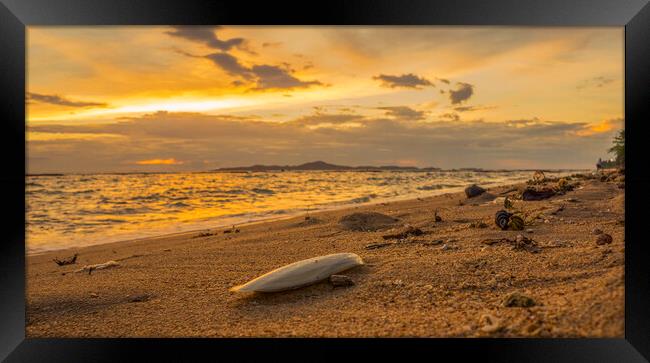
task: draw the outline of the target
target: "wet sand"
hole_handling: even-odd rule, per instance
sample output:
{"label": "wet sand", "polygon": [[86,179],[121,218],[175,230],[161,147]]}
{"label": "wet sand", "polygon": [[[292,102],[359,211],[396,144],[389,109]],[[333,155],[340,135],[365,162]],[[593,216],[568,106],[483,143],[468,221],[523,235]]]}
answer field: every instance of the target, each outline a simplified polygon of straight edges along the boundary
{"label": "wet sand", "polygon": [[[493,202],[487,194],[470,199],[459,193],[310,214],[308,221],[305,216],[238,227],[240,233],[226,233],[221,229],[87,247],[27,256],[27,310],[26,333],[28,337],[450,337],[624,337],[624,191],[615,183],[581,179],[581,188],[541,201],[514,201],[514,207],[531,216],[525,231],[501,231],[494,223],[494,213],[503,208],[501,201]],[[341,273],[354,279],[355,286],[334,288],[328,281],[293,291],[270,294],[232,293],[228,289],[283,265],[311,257],[349,251],[362,257],[366,265]],[[337,221],[346,214],[374,211],[400,219],[394,227],[368,233],[345,230]],[[366,249],[367,244],[387,243],[381,236],[401,230],[405,224],[421,229],[425,234],[374,249]],[[514,238],[519,234],[535,240],[540,251],[536,253],[503,242],[487,245],[485,239]],[[506,307],[502,302],[513,292],[532,298],[534,307]],[[90,272],[72,272],[85,266],[115,260],[120,266]],[[614,237],[612,243],[600,245],[592,231],[597,228]],[[58,266],[51,259],[68,257],[74,253],[80,254],[75,265]],[[496,197],[513,187],[488,188],[488,193]],[[435,222],[435,210],[443,221]],[[487,227],[476,227],[482,221]]]}

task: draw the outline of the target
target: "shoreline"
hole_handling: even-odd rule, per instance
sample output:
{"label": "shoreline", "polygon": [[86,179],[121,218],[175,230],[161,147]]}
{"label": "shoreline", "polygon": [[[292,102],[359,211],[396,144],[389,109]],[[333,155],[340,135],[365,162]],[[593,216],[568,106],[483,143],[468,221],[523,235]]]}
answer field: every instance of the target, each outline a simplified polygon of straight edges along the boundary
{"label": "shoreline", "polygon": [[[185,234],[78,248],[79,257],[75,265],[57,266],[51,259],[69,257],[67,252],[58,251],[26,256],[26,337],[40,337],[622,337],[624,333],[624,192],[615,182],[583,180],[579,189],[538,202],[515,201],[515,207],[534,217],[524,231],[503,231],[494,225],[494,212],[504,207],[493,199],[513,186],[489,187],[486,195],[467,200],[463,192],[314,213],[307,219],[301,216],[242,226],[239,233]],[[276,268],[304,259],[343,251],[360,255],[365,265],[343,272],[354,281],[354,286],[334,288],[327,282],[276,294],[234,294],[229,289]],[[343,216],[358,212],[377,212],[399,219],[395,227],[365,232],[348,231],[338,223]],[[422,229],[424,235],[378,248],[366,246],[387,242],[382,236],[408,225]],[[515,238],[519,233],[536,241],[539,251],[514,250],[508,243],[484,244],[485,239]],[[503,300],[516,292],[530,297],[536,304],[525,308],[504,306]],[[116,260],[118,267],[86,273],[74,273],[85,265],[99,264]],[[597,245],[593,229],[600,229],[614,238],[610,244]],[[436,211],[443,221],[435,222]],[[478,222],[484,222],[486,227],[476,227]]]}
{"label": "shoreline", "polygon": [[[354,208],[360,206],[373,206],[378,204],[405,201],[411,201],[421,198],[427,198],[462,192],[466,186],[459,186],[451,188],[429,191],[423,191],[417,194],[411,194],[387,198],[374,199],[367,202],[358,203],[342,202],[343,204],[331,203],[333,204],[321,208],[310,210],[298,210],[282,215],[272,215],[273,211],[268,215],[243,222],[231,223],[235,217],[217,217],[213,220],[193,223],[205,225],[204,229],[197,226],[193,226],[189,227],[185,230],[176,232],[164,232],[160,233],[154,232],[150,235],[144,235],[140,237],[127,238],[111,241],[92,243],[84,245],[62,246],[58,248],[46,248],[35,250],[30,250],[26,248],[26,255],[39,255],[52,252],[60,252],[87,247],[127,242],[158,239],[167,237],[182,236],[215,229],[222,229],[231,226],[243,227],[249,225],[288,219],[294,218],[305,214],[316,213]],[[481,184],[493,188],[520,185],[522,182],[511,182],[509,181],[503,184],[498,183],[494,184]],[[169,229],[182,224],[178,224],[168,227]],[[242,217],[243,220],[249,217]],[[566,172],[575,172],[573,170]]]}

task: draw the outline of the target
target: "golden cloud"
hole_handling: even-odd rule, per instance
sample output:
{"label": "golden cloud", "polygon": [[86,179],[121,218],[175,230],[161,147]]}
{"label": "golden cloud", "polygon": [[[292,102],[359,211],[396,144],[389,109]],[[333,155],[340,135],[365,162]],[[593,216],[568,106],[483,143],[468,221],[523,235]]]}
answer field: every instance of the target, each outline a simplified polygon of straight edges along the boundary
{"label": "golden cloud", "polygon": [[168,158],[170,159],[156,159],[142,160],[135,162],[135,164],[140,165],[179,165],[184,163],[173,158]]}
{"label": "golden cloud", "polygon": [[616,118],[614,119],[607,119],[597,123],[586,126],[583,130],[576,131],[576,135],[581,136],[590,136],[596,134],[608,132],[621,127],[625,124],[622,118]]}

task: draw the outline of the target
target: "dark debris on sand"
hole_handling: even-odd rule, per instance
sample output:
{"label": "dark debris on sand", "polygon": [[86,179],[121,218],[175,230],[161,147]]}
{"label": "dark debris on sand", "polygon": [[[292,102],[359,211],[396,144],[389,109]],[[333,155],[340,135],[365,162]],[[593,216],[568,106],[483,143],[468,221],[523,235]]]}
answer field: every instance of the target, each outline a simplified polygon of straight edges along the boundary
{"label": "dark debris on sand", "polygon": [[526,251],[532,253],[539,253],[541,250],[538,245],[536,241],[522,235],[517,235],[515,239],[503,238],[496,238],[486,239],[481,242],[484,244],[491,245],[503,243],[512,245],[513,250],[522,251]]}
{"label": "dark debris on sand", "polygon": [[502,305],[505,307],[533,307],[539,304],[532,298],[528,296],[518,292],[514,292],[506,296],[503,301]]}
{"label": "dark debris on sand", "polygon": [[406,238],[410,236],[419,236],[424,234],[424,232],[420,229],[409,225],[403,230],[396,233],[389,234],[385,235],[382,236],[384,240],[395,239],[402,239]]}
{"label": "dark debris on sand", "polygon": [[472,198],[478,196],[482,194],[486,191],[485,189],[475,184],[471,184],[473,185],[468,186],[464,191],[467,197],[468,198]]}
{"label": "dark debris on sand", "polygon": [[56,258],[53,259],[54,262],[59,266],[63,266],[72,264],[76,264],[76,259],[77,261],[78,254],[75,253],[73,256],[60,260]]}

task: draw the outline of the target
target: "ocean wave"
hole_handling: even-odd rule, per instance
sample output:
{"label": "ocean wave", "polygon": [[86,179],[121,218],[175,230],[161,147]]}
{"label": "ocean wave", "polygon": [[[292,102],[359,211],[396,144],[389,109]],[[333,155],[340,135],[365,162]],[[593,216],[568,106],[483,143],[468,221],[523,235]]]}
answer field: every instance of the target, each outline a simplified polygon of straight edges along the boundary
{"label": "ocean wave", "polygon": [[357,204],[362,203],[366,203],[372,200],[373,199],[377,198],[377,194],[373,194],[375,193],[364,196],[350,199],[344,203],[352,203]]}
{"label": "ocean wave", "polygon": [[105,219],[99,219],[96,221],[108,224],[119,223],[127,223],[128,221],[124,219],[107,218]]}
{"label": "ocean wave", "polygon": [[174,202],[176,203],[172,203],[166,204],[167,207],[178,208],[190,207],[189,206],[191,205],[181,202]]}
{"label": "ocean wave", "polygon": [[81,190],[75,190],[68,192],[73,195],[84,194],[88,194],[96,192],[98,190],[92,189],[85,189]]}
{"label": "ocean wave", "polygon": [[221,191],[222,193],[231,194],[244,194],[245,192],[244,190],[238,189],[233,189],[229,190]]}
{"label": "ocean wave", "polygon": [[98,209],[94,210],[82,209],[77,212],[78,214],[83,215],[125,215],[140,214],[144,214],[156,211],[152,208],[146,207],[141,207],[139,208],[126,208],[118,209],[120,208],[106,209]]}
{"label": "ocean wave", "polygon": [[276,193],[273,190],[261,188],[255,188],[251,189],[251,191],[257,194],[262,194],[271,195]]}
{"label": "ocean wave", "polygon": [[133,201],[157,201],[161,199],[163,197],[158,193],[153,193],[155,194],[145,195],[141,195],[130,198]]}
{"label": "ocean wave", "polygon": [[457,184],[432,184],[434,185],[430,185],[420,186],[415,189],[420,190],[425,190],[423,191],[430,190],[437,190],[450,188],[462,186],[463,185]]}

